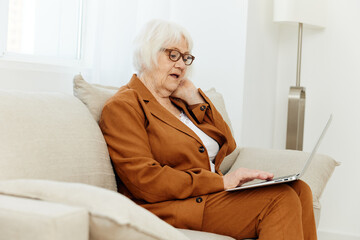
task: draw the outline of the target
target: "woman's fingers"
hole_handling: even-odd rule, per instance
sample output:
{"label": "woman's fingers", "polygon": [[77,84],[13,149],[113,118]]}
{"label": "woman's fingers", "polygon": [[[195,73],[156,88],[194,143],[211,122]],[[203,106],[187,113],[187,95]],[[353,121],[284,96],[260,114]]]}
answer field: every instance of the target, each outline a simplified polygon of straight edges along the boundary
{"label": "woman's fingers", "polygon": [[246,178],[253,180],[256,179],[261,179],[265,180],[273,177],[273,174],[271,173],[259,170],[249,169],[244,168],[240,168],[236,170],[237,174],[239,178],[239,179]]}
{"label": "woman's fingers", "polygon": [[260,170],[258,179],[267,180],[268,180],[272,179],[274,175],[273,174],[268,172],[261,171]]}
{"label": "woman's fingers", "polygon": [[239,186],[247,182],[257,179],[266,180],[270,180],[273,178],[273,174],[271,173],[259,170],[249,169],[244,168],[240,168],[235,171],[224,176],[223,175],[224,185],[224,189],[227,189]]}

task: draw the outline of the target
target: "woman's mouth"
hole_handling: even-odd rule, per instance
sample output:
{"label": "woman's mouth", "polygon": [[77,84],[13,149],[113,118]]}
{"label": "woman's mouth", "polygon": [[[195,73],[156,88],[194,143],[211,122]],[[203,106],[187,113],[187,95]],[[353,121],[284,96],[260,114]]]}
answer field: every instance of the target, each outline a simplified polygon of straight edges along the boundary
{"label": "woman's mouth", "polygon": [[175,78],[179,78],[179,76],[181,75],[177,74],[173,73],[175,74],[171,74],[169,75]]}

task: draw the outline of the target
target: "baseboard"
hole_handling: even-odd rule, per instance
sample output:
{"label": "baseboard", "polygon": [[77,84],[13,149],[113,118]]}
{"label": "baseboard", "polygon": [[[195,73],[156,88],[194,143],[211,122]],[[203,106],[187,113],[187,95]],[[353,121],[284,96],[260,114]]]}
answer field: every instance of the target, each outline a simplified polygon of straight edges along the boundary
{"label": "baseboard", "polygon": [[318,233],[318,240],[360,240],[360,236],[346,234],[344,233],[328,232],[330,231],[319,230]]}

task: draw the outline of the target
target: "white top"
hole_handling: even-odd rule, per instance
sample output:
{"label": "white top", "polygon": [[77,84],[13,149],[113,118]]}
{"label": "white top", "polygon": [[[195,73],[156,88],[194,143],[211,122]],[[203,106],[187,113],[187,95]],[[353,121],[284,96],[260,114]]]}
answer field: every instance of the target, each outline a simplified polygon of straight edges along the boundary
{"label": "white top", "polygon": [[180,120],[192,130],[201,140],[204,146],[207,151],[209,158],[211,170],[213,172],[215,172],[215,167],[214,162],[215,158],[219,151],[219,146],[217,142],[206,134],[193,123],[187,116],[187,115],[182,112],[181,112],[180,116]]}

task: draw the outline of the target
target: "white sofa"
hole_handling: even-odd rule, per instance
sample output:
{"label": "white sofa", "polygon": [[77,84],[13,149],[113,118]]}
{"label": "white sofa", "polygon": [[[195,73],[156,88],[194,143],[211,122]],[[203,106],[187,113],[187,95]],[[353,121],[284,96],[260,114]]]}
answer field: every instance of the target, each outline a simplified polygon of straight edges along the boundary
{"label": "white sofa", "polygon": [[[176,229],[120,194],[116,192],[116,182],[105,141],[97,124],[104,102],[116,92],[117,88],[89,84],[79,75],[74,78],[74,96],[57,93],[39,93],[11,91],[0,91],[0,227],[0,240],[19,239],[43,240],[72,239],[80,240],[87,239],[209,239],[233,239],[229,237],[195,231]],[[301,168],[308,155],[307,153],[296,151],[247,148],[238,148],[224,160],[221,168],[224,173],[240,167],[256,168],[274,172],[276,176],[290,170],[294,172]],[[320,198],[327,182],[338,163],[328,156],[318,154],[303,178],[310,186],[313,192],[316,221],[319,222],[320,210]],[[231,127],[221,94],[212,89],[206,92]]]}

